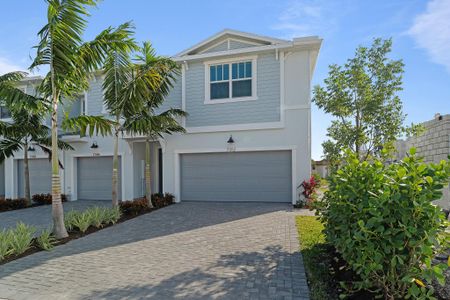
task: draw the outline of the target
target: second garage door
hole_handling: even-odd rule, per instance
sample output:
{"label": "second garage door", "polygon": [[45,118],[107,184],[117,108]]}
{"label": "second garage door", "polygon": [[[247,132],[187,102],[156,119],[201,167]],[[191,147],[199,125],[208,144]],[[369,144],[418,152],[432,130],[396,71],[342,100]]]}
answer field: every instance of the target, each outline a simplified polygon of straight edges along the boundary
{"label": "second garage door", "polygon": [[291,151],[259,151],[255,152],[210,153],[182,154],[180,158],[181,174],[181,200],[196,201],[248,201],[271,202],[292,202],[292,176]]}
{"label": "second garage door", "polygon": [[[47,159],[29,159],[30,186],[31,195],[45,193],[51,193],[51,162]],[[19,197],[24,197],[25,192],[24,189],[24,165],[23,160],[18,160],[18,193]]]}
{"label": "second garage door", "polygon": [[[112,156],[103,156],[101,157],[81,157],[77,159],[77,187],[78,199],[87,200],[111,200],[112,196]],[[118,198],[121,199],[121,169],[120,156],[119,159],[119,167],[118,174],[119,172],[118,189]]]}

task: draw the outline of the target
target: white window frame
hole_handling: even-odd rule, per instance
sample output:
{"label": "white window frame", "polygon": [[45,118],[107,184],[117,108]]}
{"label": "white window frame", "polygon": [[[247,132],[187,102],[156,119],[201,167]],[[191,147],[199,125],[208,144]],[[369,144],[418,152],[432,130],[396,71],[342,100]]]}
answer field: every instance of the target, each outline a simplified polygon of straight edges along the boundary
{"label": "white window frame", "polygon": [[88,101],[87,92],[85,92],[84,95],[80,95],[80,99],[82,99],[82,101],[80,101],[80,116],[89,114],[88,113]]}
{"label": "white window frame", "polygon": [[[238,102],[247,101],[253,101],[258,99],[257,94],[257,56],[247,56],[245,57],[239,57],[219,60],[209,61],[204,62],[205,68],[205,97],[204,104],[218,104]],[[251,60],[252,64],[252,96],[244,97],[232,97],[232,63],[246,62]],[[230,84],[229,85],[229,97],[220,99],[211,99],[210,92],[210,66],[219,64],[229,64],[229,79],[227,80]],[[242,79],[238,79],[233,81],[244,80]]]}

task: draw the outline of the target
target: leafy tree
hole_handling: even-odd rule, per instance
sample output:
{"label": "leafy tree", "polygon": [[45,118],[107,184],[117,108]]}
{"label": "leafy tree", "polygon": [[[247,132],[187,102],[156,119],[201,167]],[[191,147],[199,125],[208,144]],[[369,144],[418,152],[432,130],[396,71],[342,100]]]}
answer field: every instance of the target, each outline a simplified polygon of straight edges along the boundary
{"label": "leafy tree", "polygon": [[348,148],[357,153],[360,159],[365,160],[370,155],[380,155],[381,149],[392,146],[397,137],[409,130],[402,125],[405,117],[402,111],[402,103],[397,93],[402,90],[402,78],[404,63],[400,60],[395,60],[388,58],[392,45],[392,39],[384,40],[377,38],[370,48],[361,46],[357,48],[354,58],[349,59],[342,67],[335,64],[330,66],[328,78],[324,82],[324,86],[315,86],[313,92],[313,100],[319,108],[330,114],[335,118],[328,130],[329,139],[322,144],[326,158],[334,165],[341,156],[343,150]]}
{"label": "leafy tree", "polygon": [[124,130],[132,134],[145,135],[145,174],[146,198],[150,207],[152,207],[151,194],[150,142],[155,139],[162,138],[164,134],[171,134],[177,132],[185,132],[185,129],[177,122],[177,117],[186,116],[185,112],[179,109],[170,109],[158,114],[156,111],[161,105],[168,94],[172,86],[179,68],[176,62],[168,58],[157,56],[150,43],[145,42],[141,49],[141,53],[136,59],[136,63],[134,72],[138,74],[142,72],[148,76],[157,76],[161,79],[155,89],[150,85],[142,87],[148,91],[143,91],[147,96],[143,110],[140,110],[127,117],[123,125]]}
{"label": "leafy tree", "polygon": [[58,107],[62,99],[73,99],[88,88],[90,76],[101,66],[107,53],[111,47],[118,49],[126,49],[130,47],[130,24],[126,23],[115,29],[109,28],[100,33],[93,41],[83,42],[83,36],[87,23],[86,19],[89,15],[87,8],[96,6],[97,0],[46,0],[48,6],[46,23],[38,33],[40,41],[36,47],[36,56],[29,69],[33,69],[43,66],[47,66],[49,70],[38,90],[45,99],[51,99],[51,127],[52,173],[52,204],[53,230],[56,238],[63,238],[68,236],[64,223],[58,160],[58,141],[57,130],[58,126],[57,115]]}

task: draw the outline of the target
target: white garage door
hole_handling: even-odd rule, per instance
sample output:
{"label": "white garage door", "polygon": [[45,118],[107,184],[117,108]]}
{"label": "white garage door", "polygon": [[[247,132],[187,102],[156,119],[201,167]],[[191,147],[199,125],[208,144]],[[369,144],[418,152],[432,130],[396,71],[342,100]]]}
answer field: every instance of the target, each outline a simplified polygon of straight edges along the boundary
{"label": "white garage door", "polygon": [[180,158],[181,174],[181,200],[194,201],[247,201],[270,202],[292,202],[292,176],[291,151],[259,151],[253,152],[182,154]]}
{"label": "white garage door", "polygon": [[[45,193],[51,193],[51,162],[46,158],[42,159],[29,159],[30,186],[31,195]],[[24,167],[23,160],[18,160],[18,193],[19,197],[24,197],[25,192],[24,189]]]}
{"label": "white garage door", "polygon": [[[112,200],[112,156],[104,156],[102,157],[81,157],[77,159],[77,187],[78,199],[85,200]],[[119,159],[119,167],[118,174],[119,172],[118,189],[118,199],[121,199],[121,179],[120,156]]]}

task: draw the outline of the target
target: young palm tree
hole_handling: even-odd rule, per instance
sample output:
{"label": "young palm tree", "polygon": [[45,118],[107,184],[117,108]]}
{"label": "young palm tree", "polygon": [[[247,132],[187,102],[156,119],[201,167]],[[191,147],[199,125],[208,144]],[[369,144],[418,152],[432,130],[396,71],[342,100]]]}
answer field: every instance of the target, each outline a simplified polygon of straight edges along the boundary
{"label": "young palm tree", "polygon": [[96,6],[97,0],[45,0],[48,4],[47,17],[47,22],[38,33],[40,40],[36,48],[36,57],[30,67],[32,69],[42,66],[46,66],[50,69],[39,89],[44,98],[51,100],[51,127],[52,173],[52,207],[53,229],[56,238],[63,238],[68,236],[67,231],[64,225],[63,210],[61,200],[61,191],[58,158],[57,113],[59,105],[62,99],[74,99],[76,95],[88,89],[90,75],[101,66],[108,50],[112,47],[116,49],[126,49],[135,44],[131,38],[130,24],[126,23],[115,30],[109,28],[100,33],[93,41],[84,43],[82,37],[87,24],[86,18],[90,15],[86,8]]}
{"label": "young palm tree", "polygon": [[155,112],[161,105],[168,94],[178,72],[178,65],[173,61],[164,57],[156,56],[155,52],[150,43],[145,43],[141,49],[141,53],[136,60],[135,72],[138,74],[142,73],[146,76],[157,76],[159,79],[155,86],[147,86],[143,92],[146,96],[144,105],[144,109],[135,112],[131,115],[127,116],[123,125],[123,129],[127,132],[134,134],[144,135],[146,137],[145,142],[145,174],[146,198],[150,207],[152,207],[151,197],[152,191],[151,192],[150,142],[158,138],[163,138],[163,134],[171,134],[177,132],[185,132],[185,129],[178,123],[177,118],[185,116],[185,112],[179,109],[170,109],[159,114]]}
{"label": "young palm tree", "polygon": [[[51,139],[49,135],[50,130],[47,126],[43,125],[45,117],[45,110],[39,114],[33,113],[32,111],[25,108],[19,108],[9,107],[11,112],[11,122],[6,122],[0,121],[0,134],[3,138],[0,142],[0,162],[3,162],[6,158],[13,157],[16,152],[23,149],[24,157],[24,179],[25,198],[30,206],[31,204],[30,177],[29,172],[29,161],[28,148],[34,145],[38,147],[49,156],[50,160],[52,156],[51,145]],[[58,141],[58,148],[62,150],[73,150],[73,147],[62,141]]]}
{"label": "young palm tree", "polygon": [[[105,104],[109,112],[115,118],[115,124],[113,132],[114,136],[113,172],[112,181],[112,206],[118,206],[118,152],[119,134],[124,129],[120,122],[127,122],[128,118],[135,116],[146,109],[148,100],[154,97],[156,91],[167,94],[170,88],[171,80],[178,69],[177,65],[172,60],[154,55],[154,51],[149,43],[145,43],[141,50],[142,54],[136,58],[136,63],[131,60],[131,51],[121,51],[117,49],[110,51],[104,66],[105,77],[103,85]],[[158,100],[162,104],[163,97]]]}

